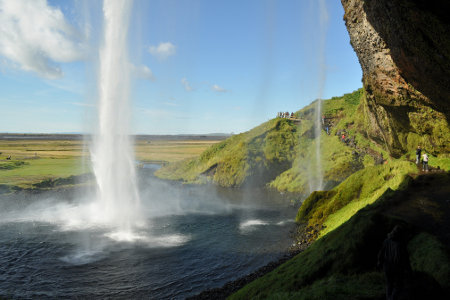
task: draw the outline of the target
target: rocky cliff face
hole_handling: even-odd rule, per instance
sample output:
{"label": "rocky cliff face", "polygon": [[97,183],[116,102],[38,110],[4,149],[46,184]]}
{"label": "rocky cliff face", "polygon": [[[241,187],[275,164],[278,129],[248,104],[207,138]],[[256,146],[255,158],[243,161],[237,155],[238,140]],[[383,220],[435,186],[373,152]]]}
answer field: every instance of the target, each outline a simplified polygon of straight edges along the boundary
{"label": "rocky cliff face", "polygon": [[448,0],[341,0],[345,12],[344,19],[351,38],[351,43],[356,52],[363,70],[363,83],[366,93],[366,99],[363,105],[368,138],[385,146],[395,158],[420,144],[433,154],[450,153],[450,22],[448,16],[450,5]]}

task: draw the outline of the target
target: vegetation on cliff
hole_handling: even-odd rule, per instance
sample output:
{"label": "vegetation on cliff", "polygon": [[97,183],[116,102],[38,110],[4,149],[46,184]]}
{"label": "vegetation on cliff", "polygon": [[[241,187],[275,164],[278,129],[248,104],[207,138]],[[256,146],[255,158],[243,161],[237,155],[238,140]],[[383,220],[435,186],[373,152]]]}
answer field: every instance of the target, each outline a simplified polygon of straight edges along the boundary
{"label": "vegetation on cliff", "polygon": [[338,186],[328,191],[315,191],[303,202],[298,212],[296,219],[297,222],[306,223],[311,226],[320,225],[326,226],[320,233],[323,235],[333,230],[346,221],[358,211],[365,206],[374,202],[389,189],[396,190],[402,187],[408,175],[417,171],[416,167],[412,162],[399,161],[388,164],[367,167],[353,174]]}
{"label": "vegetation on cliff", "polygon": [[[258,183],[282,191],[308,193],[308,180],[315,177],[316,143],[321,142],[322,168],[326,191],[313,192],[303,203],[297,215],[297,221],[306,223],[316,231],[309,235],[317,239],[309,248],[270,273],[250,284],[231,297],[235,299],[381,299],[385,297],[383,274],[376,268],[377,254],[386,235],[396,225],[402,225],[413,272],[402,295],[406,299],[447,299],[450,295],[450,266],[449,245],[450,209],[448,204],[450,160],[449,86],[448,77],[450,26],[443,13],[449,4],[444,1],[435,1],[430,4],[415,0],[399,1],[353,1],[341,0],[345,10],[344,18],[350,35],[351,42],[363,69],[363,89],[324,102],[325,125],[331,129],[330,136],[322,131],[320,140],[313,137],[313,104],[295,113],[302,123],[295,128],[295,141],[290,144],[293,155],[287,155],[282,167],[276,169],[272,160],[271,175]],[[252,130],[239,137],[240,148],[225,144],[206,160],[202,168],[195,170],[196,160],[191,160],[163,168],[159,176],[190,182],[212,182],[227,186],[242,186],[254,173],[256,163],[246,156],[256,144],[263,149],[267,144],[263,138],[258,145],[249,137],[256,133]],[[425,174],[414,164],[415,150],[419,144],[428,155],[433,172]],[[222,173],[209,173],[216,168],[228,165],[228,159],[233,159],[235,168],[224,168]],[[239,180],[231,181],[222,179],[232,173],[239,174]],[[265,124],[273,135],[281,134],[276,127],[267,126],[273,120]],[[232,149],[239,149],[229,157],[221,155]]]}
{"label": "vegetation on cliff", "polygon": [[434,1],[406,0],[353,1],[341,0],[345,12],[344,17],[352,45],[357,55],[363,71],[363,84],[366,95],[363,109],[367,135],[378,143],[383,144],[392,156],[398,158],[417,144],[427,145],[427,150],[435,155],[450,152],[449,98],[450,94],[449,73],[450,67],[450,25],[444,13],[449,9],[448,1],[438,0]]}
{"label": "vegetation on cliff", "polygon": [[[310,194],[309,181],[316,176],[316,144],[319,140],[314,137],[315,101],[294,114],[299,121],[280,118],[273,119],[247,132],[236,135],[211,147],[198,157],[169,164],[157,171],[156,175],[162,178],[192,183],[205,183],[210,182],[227,187],[238,187],[248,185],[266,186],[281,191]],[[389,149],[368,137],[367,130],[367,123],[364,117],[365,92],[361,89],[351,93],[323,101],[323,112],[325,119],[320,136],[322,169],[326,189],[331,189],[357,171],[374,165],[396,161],[389,155]],[[431,144],[422,143],[422,147],[431,154],[430,165],[446,169],[450,167],[448,154],[435,151]],[[415,142],[411,142],[407,152],[399,161],[411,160],[414,156]],[[450,136],[449,132],[445,131],[440,134]],[[327,126],[330,134],[325,131]]]}
{"label": "vegetation on cliff", "polygon": [[[165,179],[180,180],[190,183],[201,183],[212,182],[227,187],[243,186],[247,184],[264,186],[266,184],[281,191],[298,192],[306,191],[308,173],[314,172],[314,168],[308,163],[315,161],[314,127],[314,103],[294,114],[300,120],[300,124],[292,120],[280,118],[273,119],[247,132],[239,134],[211,147],[198,157],[166,165],[155,174]],[[355,160],[350,149],[340,142],[337,136],[327,136],[324,130],[322,144],[329,151],[325,155],[333,158],[332,163],[325,164],[326,179],[338,183],[363,165]],[[339,118],[355,112],[362,91],[357,91],[339,98],[335,98],[325,102],[325,106],[331,118]],[[340,169],[340,172],[334,172],[335,169]],[[333,147],[328,147],[330,143]]]}
{"label": "vegetation on cliff", "polygon": [[[448,279],[450,275],[450,257],[448,253],[448,232],[444,229],[449,227],[450,212],[446,200],[449,192],[449,174],[438,173],[431,175],[422,175],[416,178],[406,177],[398,184],[400,188],[396,191],[388,189],[373,203],[360,210],[347,221],[315,242],[306,250],[271,272],[251,283],[229,298],[234,299],[381,299],[385,296],[384,277],[382,271],[377,266],[377,256],[383,241],[394,226],[401,225],[403,239],[408,248],[409,258],[413,272],[407,280],[407,284],[402,293],[408,295],[407,299],[446,299],[450,292],[450,285]],[[435,228],[443,228],[437,232]],[[423,188],[428,186],[429,190]]]}
{"label": "vegetation on cliff", "polygon": [[[324,121],[320,138],[322,167],[326,191],[314,191],[303,203],[298,212],[296,222],[307,224],[313,231],[309,234],[312,245],[305,251],[268,274],[243,288],[230,298],[314,299],[378,299],[384,296],[384,278],[382,272],[376,268],[376,256],[386,235],[395,225],[402,224],[406,229],[408,237],[408,249],[414,274],[409,292],[423,296],[428,293],[439,296],[448,295],[450,287],[446,279],[450,274],[450,260],[448,254],[448,246],[441,235],[430,229],[440,225],[445,228],[450,212],[441,213],[445,209],[449,178],[450,158],[447,153],[426,138],[417,138],[416,131],[409,134],[407,148],[399,158],[391,156],[390,148],[371,136],[366,112],[366,92],[362,90],[323,101]],[[314,102],[294,114],[301,122],[279,118],[271,120],[249,131],[232,137],[209,148],[200,157],[166,165],[156,173],[160,177],[192,183],[204,183],[209,182],[228,187],[234,187],[254,184],[297,194],[309,192],[308,179],[315,176],[316,144],[319,140],[314,137]],[[415,163],[415,149],[419,142],[429,156],[433,172],[423,176]],[[428,183],[423,185],[424,178],[434,178],[432,194],[438,198],[432,199],[427,196]],[[443,127],[439,134],[445,139],[450,138],[450,132]],[[432,124],[433,120],[427,120],[422,127]],[[435,117],[434,123],[439,127],[440,119]]]}
{"label": "vegetation on cliff", "polygon": [[170,164],[160,169],[156,174],[163,178],[193,182],[204,182],[211,181],[226,187],[241,186],[247,183],[266,182],[271,180],[284,170],[290,167],[295,156],[295,149],[298,143],[296,126],[290,121],[286,119],[273,119],[259,126],[248,132],[233,136],[222,142],[211,147],[196,158]]}

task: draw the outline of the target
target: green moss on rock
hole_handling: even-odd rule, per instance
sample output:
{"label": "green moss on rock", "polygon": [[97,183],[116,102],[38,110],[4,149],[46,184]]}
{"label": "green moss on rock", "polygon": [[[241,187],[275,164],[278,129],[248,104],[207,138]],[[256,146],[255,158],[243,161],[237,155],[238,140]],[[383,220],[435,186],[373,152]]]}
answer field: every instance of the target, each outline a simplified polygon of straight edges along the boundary
{"label": "green moss on rock", "polygon": [[297,128],[291,120],[277,118],[269,121],[247,132],[239,134],[209,148],[198,158],[167,165],[157,171],[156,175],[162,178],[192,182],[213,182],[222,186],[229,187],[241,186],[245,184],[256,185],[263,185],[273,179],[281,172],[290,167],[295,155]]}
{"label": "green moss on rock", "polygon": [[[408,196],[425,178],[414,180],[406,176],[396,191],[388,189],[371,204],[361,209],[339,227],[317,240],[307,249],[264,276],[250,283],[233,295],[228,299],[381,299],[385,297],[385,280],[382,271],[377,268],[377,257],[383,241],[394,226],[401,225],[403,236],[407,246],[413,274],[407,281],[407,299],[446,299],[450,291],[448,281],[450,261],[447,247],[434,235],[424,232],[425,225],[433,227],[446,221],[437,219],[433,222],[415,219],[410,217],[420,212],[424,208],[414,207],[415,200]],[[326,192],[316,192],[311,195],[304,209],[306,217],[319,203],[325,203],[324,199],[337,196],[334,190]],[[448,174],[437,174],[431,182],[439,198],[449,190],[442,186],[442,182],[448,181]],[[434,202],[429,204],[435,210],[440,211],[438,202]],[[371,172],[379,172],[383,175],[383,170],[375,170]],[[398,209],[400,205],[402,209],[400,214]],[[406,167],[397,166],[399,170]]]}
{"label": "green moss on rock", "polygon": [[389,189],[394,190],[402,188],[402,184],[409,173],[416,171],[416,167],[413,163],[405,161],[400,161],[389,164],[368,167],[357,172],[352,175],[339,185],[331,190],[324,192],[314,192],[304,201],[298,212],[296,222],[307,223],[310,225],[323,224],[327,227],[322,233],[322,235],[336,228],[346,221],[361,208],[372,203],[376,200]]}

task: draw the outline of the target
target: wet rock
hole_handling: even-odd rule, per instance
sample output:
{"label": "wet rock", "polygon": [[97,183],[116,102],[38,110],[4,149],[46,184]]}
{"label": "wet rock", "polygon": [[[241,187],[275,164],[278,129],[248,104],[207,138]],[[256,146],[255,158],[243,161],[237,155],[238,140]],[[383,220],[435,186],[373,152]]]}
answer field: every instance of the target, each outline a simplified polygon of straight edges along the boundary
{"label": "wet rock", "polygon": [[392,156],[399,157],[409,149],[408,140],[414,139],[418,142],[427,143],[432,153],[450,153],[450,136],[448,132],[449,125],[447,117],[450,113],[450,25],[446,13],[450,8],[450,2],[443,0],[430,1],[414,0],[384,0],[374,1],[352,0],[341,0],[345,13],[344,17],[352,45],[359,59],[363,72],[363,84],[366,92],[363,111],[368,137],[377,143],[386,147]]}

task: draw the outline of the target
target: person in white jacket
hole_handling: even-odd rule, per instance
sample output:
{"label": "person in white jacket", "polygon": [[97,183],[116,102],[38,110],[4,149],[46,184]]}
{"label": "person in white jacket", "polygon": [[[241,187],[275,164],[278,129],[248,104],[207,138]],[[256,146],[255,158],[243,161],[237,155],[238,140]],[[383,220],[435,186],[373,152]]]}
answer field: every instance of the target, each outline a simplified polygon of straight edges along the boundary
{"label": "person in white jacket", "polygon": [[422,159],[423,164],[423,168],[422,171],[424,171],[428,172],[428,156],[425,152],[422,156],[423,160]]}

